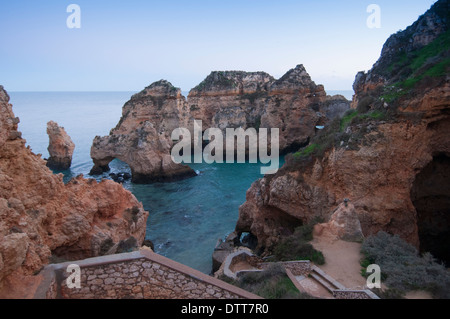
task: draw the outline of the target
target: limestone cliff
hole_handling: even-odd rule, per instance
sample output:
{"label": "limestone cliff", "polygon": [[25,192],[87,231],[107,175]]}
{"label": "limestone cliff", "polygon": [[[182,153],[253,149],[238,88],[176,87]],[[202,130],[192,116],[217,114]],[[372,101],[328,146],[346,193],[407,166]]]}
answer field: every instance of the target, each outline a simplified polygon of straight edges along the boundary
{"label": "limestone cliff", "polygon": [[59,126],[56,122],[51,121],[47,123],[47,133],[49,137],[49,142],[48,151],[50,156],[47,161],[47,166],[52,169],[65,170],[70,168],[72,162],[72,158],[75,147],[75,145],[68,134],[66,132],[64,128]]}
{"label": "limestone cliff", "polygon": [[139,247],[144,239],[148,214],[134,196],[117,183],[105,180],[99,183],[93,179],[88,180],[80,176],[64,185],[62,174],[54,175],[46,166],[46,162],[25,146],[25,142],[17,130],[19,121],[14,115],[6,92],[0,85],[0,286],[12,279],[20,283],[24,277],[34,274],[50,261],[61,260],[76,260],[113,252],[116,244],[126,242],[133,242]]}
{"label": "limestone cliff", "polygon": [[185,98],[181,95],[181,91],[166,81],[160,81],[154,83],[142,91],[136,94],[124,105],[121,119],[115,128],[111,131],[109,136],[103,137],[96,137],[91,148],[91,156],[95,164],[90,174],[98,174],[109,169],[108,165],[113,159],[118,158],[130,166],[132,173],[132,182],[139,183],[169,181],[195,176],[195,172],[187,166],[176,164],[171,160],[170,151],[173,145],[171,138],[172,131],[178,127],[186,127],[187,113]]}
{"label": "limestone cliff", "polygon": [[367,236],[382,230],[399,235],[425,251],[430,251],[442,260],[449,262],[450,188],[448,183],[450,156],[450,118],[449,49],[449,1],[438,1],[433,7],[408,29],[391,37],[386,44],[379,60],[370,72],[358,74],[355,81],[355,95],[352,106],[354,110],[348,112],[340,119],[330,122],[323,131],[313,138],[308,146],[287,157],[286,165],[274,176],[268,176],[254,183],[247,193],[247,200],[240,208],[236,229],[238,233],[249,232],[258,238],[258,249],[268,252],[284,234],[292,232],[294,228],[319,216],[328,221],[331,215],[346,197],[351,199],[360,221],[363,234]]}
{"label": "limestone cliff", "polygon": [[209,76],[190,92],[187,100],[181,95],[181,91],[166,81],[155,82],[143,91],[134,96],[124,105],[122,117],[115,129],[106,137],[96,137],[91,150],[91,155],[95,165],[91,173],[98,174],[108,169],[108,164],[112,159],[117,158],[127,163],[131,168],[134,182],[170,181],[196,175],[188,167],[174,164],[171,160],[170,151],[173,145],[170,135],[175,128],[183,127],[193,132],[193,120],[201,120],[204,128],[219,128],[225,133],[225,128],[280,128],[280,150],[285,151],[295,149],[307,143],[311,137],[315,135],[317,125],[323,125],[333,118],[340,115],[349,108],[349,102],[342,96],[327,96],[323,86],[314,84],[303,65],[299,65],[277,80],[263,72],[250,72],[236,71],[212,72]]}
{"label": "limestone cliff", "polygon": [[[346,111],[349,107],[345,98],[337,96],[333,97],[327,96],[323,86],[315,84],[310,77],[303,65],[299,65],[288,71],[284,76],[277,80],[263,72],[243,72],[237,71],[213,72],[200,84],[190,92],[188,102],[192,116],[196,119],[201,119],[206,127],[217,127],[223,129],[229,127],[234,128],[241,127],[245,129],[252,127],[257,129],[262,128],[280,128],[280,150],[285,151],[296,148],[308,142],[311,137],[315,135],[315,127],[325,123],[334,116],[339,115]],[[338,114],[332,114],[329,110],[335,110]]]}

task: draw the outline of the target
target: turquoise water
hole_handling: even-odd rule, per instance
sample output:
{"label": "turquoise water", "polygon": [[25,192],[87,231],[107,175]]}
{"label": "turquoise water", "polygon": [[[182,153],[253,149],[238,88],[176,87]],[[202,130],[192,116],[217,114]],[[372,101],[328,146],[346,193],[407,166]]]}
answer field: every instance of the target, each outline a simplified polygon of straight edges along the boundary
{"label": "turquoise water", "polygon": [[201,173],[194,178],[174,183],[147,185],[133,185],[129,188],[151,213],[149,219],[147,229],[148,238],[152,240],[155,245],[155,251],[177,261],[206,273],[210,273],[212,264],[211,256],[218,239],[223,238],[228,234],[233,231],[238,217],[238,209],[245,201],[246,192],[253,182],[261,177],[259,164],[193,164],[189,166]]}
{"label": "turquoise water", "polygon": [[[223,238],[233,231],[238,217],[238,207],[245,202],[246,192],[253,182],[261,177],[259,164],[191,164],[192,168],[199,172],[199,176],[179,182],[167,184],[135,185],[128,181],[124,183],[124,187],[132,191],[150,213],[148,221],[146,237],[154,243],[156,252],[205,273],[210,273],[212,264],[211,256],[218,239]],[[64,127],[76,145],[71,169],[64,172],[66,181],[79,174],[87,176],[93,164],[89,154],[92,141],[96,135],[108,135],[111,128],[115,127],[121,116],[121,108],[134,92],[80,93],[47,92],[43,93],[19,92],[10,92],[14,112],[20,119],[19,129],[34,152],[42,154],[44,158],[48,157],[48,137],[46,133],[46,123],[52,120]],[[112,172],[129,171],[128,165],[116,160],[111,165]],[[107,172],[102,177],[109,177]]]}

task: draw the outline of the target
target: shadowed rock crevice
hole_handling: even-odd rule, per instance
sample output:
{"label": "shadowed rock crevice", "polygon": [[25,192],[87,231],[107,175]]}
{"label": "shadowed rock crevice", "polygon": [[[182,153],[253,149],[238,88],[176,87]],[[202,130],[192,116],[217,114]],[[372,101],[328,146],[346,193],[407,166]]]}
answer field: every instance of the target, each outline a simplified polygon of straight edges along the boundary
{"label": "shadowed rock crevice", "polygon": [[450,265],[450,158],[443,154],[433,157],[433,159],[417,176],[411,191],[411,199],[417,211],[417,218],[420,247],[421,252],[431,252],[432,255],[443,262],[448,266]]}

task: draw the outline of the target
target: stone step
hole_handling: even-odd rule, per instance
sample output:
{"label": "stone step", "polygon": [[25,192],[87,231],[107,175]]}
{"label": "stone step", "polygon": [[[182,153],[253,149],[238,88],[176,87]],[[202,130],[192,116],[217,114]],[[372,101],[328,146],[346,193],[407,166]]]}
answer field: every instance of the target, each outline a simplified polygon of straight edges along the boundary
{"label": "stone step", "polygon": [[336,290],[330,283],[325,280],[319,275],[313,272],[310,274],[312,278],[325,288],[331,293],[335,290]]}
{"label": "stone step", "polygon": [[331,292],[335,290],[343,290],[347,289],[344,286],[328,275],[326,273],[316,266],[313,266],[311,275],[314,279],[320,283],[327,289]]}

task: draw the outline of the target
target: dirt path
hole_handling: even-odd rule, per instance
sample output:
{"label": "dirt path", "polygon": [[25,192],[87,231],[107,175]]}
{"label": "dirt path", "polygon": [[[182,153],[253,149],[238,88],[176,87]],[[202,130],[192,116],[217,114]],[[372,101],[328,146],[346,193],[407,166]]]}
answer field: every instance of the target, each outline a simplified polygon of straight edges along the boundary
{"label": "dirt path", "polygon": [[[314,238],[312,245],[323,253],[326,261],[326,265],[318,266],[329,275],[349,289],[365,289],[366,279],[361,274],[360,260],[363,257],[360,252],[361,248],[361,244],[357,243],[347,242],[329,237],[325,235]],[[405,299],[433,299],[430,293],[423,291],[412,291],[405,295]]]}
{"label": "dirt path", "polygon": [[347,288],[352,289],[363,289],[366,284],[366,279],[361,274],[361,270],[360,261],[362,257],[360,253],[361,244],[339,240],[335,240],[325,236],[315,238],[312,242],[312,245],[323,253],[326,261],[326,264],[319,267],[328,274]]}

